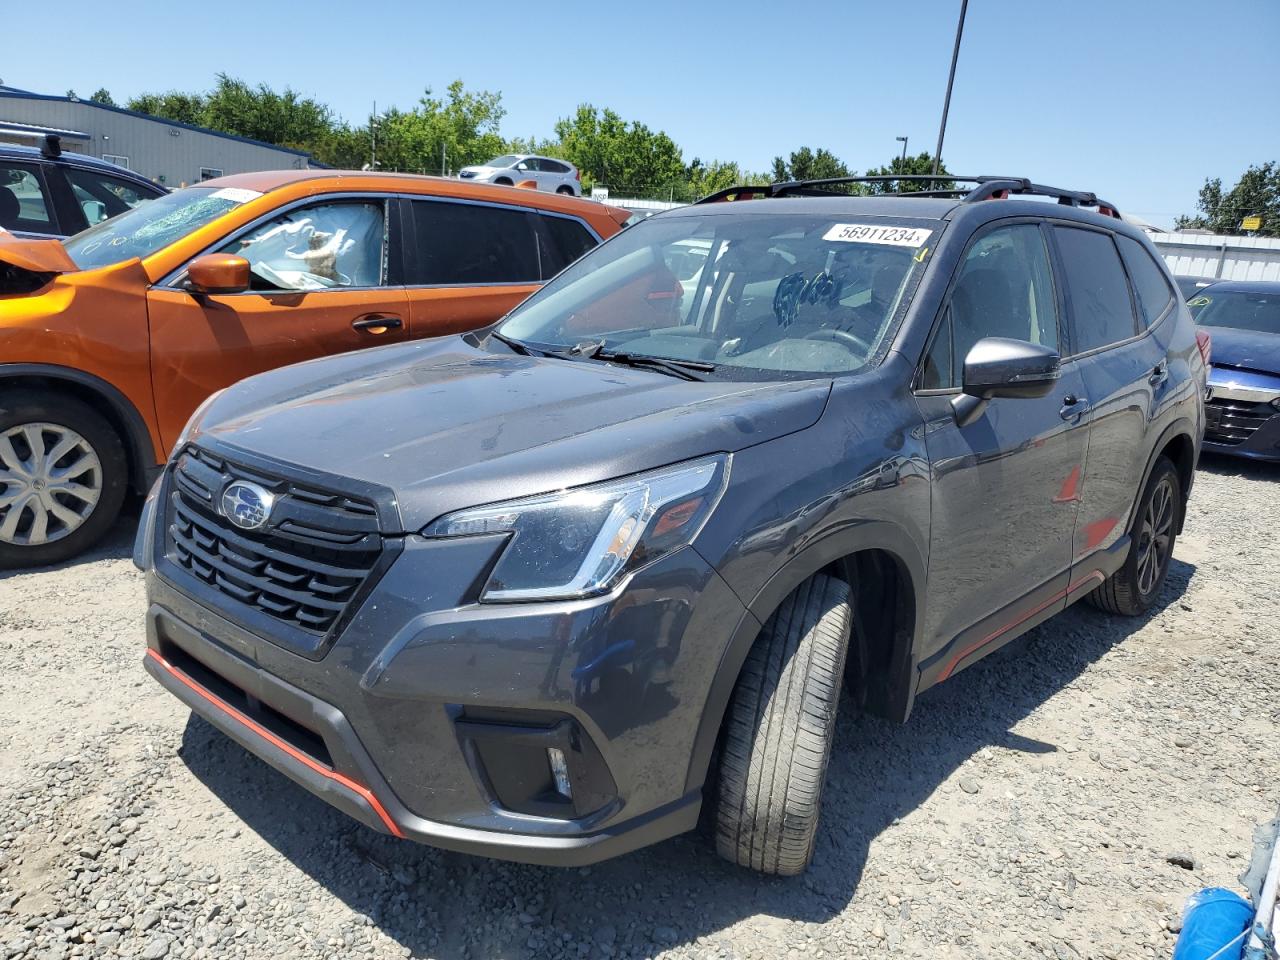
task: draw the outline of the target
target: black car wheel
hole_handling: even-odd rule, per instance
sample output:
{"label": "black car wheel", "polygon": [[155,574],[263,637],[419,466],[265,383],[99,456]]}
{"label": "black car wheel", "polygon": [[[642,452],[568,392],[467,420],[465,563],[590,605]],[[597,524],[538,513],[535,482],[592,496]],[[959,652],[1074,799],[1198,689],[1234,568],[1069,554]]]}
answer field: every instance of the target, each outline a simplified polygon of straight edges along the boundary
{"label": "black car wheel", "polygon": [[117,517],[126,492],[128,470],[122,445],[111,425],[91,408],[76,399],[50,394],[15,392],[0,397],[0,570],[60,562],[81,553],[104,535]]}
{"label": "black car wheel", "polygon": [[1176,539],[1182,505],[1181,484],[1177,469],[1170,460],[1162,456],[1156,461],[1135,515],[1130,531],[1131,541],[1130,551],[1123,566],[1088,596],[1089,601],[1099,608],[1112,613],[1131,616],[1143,613],[1153,604],[1166,579]]}
{"label": "black car wheel", "polygon": [[717,851],[727,860],[768,874],[794,875],[805,870],[813,856],[820,805],[832,740],[852,620],[848,583],[819,574],[798,587],[769,619],[748,655],[730,704],[722,751],[716,824]]}

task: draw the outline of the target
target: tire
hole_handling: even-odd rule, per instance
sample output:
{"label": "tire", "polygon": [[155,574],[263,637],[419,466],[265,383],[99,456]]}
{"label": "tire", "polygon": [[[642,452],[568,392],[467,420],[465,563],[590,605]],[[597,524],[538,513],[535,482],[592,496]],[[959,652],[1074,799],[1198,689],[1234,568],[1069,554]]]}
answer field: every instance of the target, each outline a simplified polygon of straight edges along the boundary
{"label": "tire", "polygon": [[491,182],[497,185],[511,186],[514,184],[512,180],[506,177],[500,177]]}
{"label": "tire", "polygon": [[834,578],[817,574],[796,589],[769,619],[748,655],[730,703],[722,751],[716,819],[716,846],[720,857],[767,874],[795,875],[805,871],[814,853],[821,797],[831,747],[852,620],[849,585]]}
{"label": "tire", "polygon": [[556,189],[557,194],[572,196],[576,195],[572,187],[566,186],[561,186]]}
{"label": "tire", "polygon": [[1130,530],[1131,544],[1129,554],[1121,568],[1089,594],[1087,598],[1092,605],[1107,612],[1127,616],[1137,616],[1148,610],[1157,598],[1166,578],[1176,540],[1180,514],[1183,509],[1181,482],[1177,469],[1168,458],[1162,456],[1157,459],[1138,505]]}
{"label": "tire", "polygon": [[[128,468],[121,439],[109,422],[82,401],[63,395],[22,390],[0,394],[0,570],[57,563],[78,555],[101,539],[117,518],[127,490]],[[46,457],[61,450],[65,452],[50,462]],[[36,446],[45,448],[36,455]]]}

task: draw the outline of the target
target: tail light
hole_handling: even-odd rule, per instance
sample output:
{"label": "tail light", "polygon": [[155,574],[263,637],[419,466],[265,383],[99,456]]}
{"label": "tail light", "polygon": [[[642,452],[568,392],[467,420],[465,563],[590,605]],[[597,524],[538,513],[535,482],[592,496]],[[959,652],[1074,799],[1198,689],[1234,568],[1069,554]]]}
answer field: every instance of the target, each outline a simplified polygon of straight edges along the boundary
{"label": "tail light", "polygon": [[576,168],[574,169],[575,180],[580,182],[581,178],[580,171]]}
{"label": "tail light", "polygon": [[1198,330],[1196,334],[1196,340],[1198,348],[1206,367],[1210,366],[1211,350],[1211,336],[1205,330]]}

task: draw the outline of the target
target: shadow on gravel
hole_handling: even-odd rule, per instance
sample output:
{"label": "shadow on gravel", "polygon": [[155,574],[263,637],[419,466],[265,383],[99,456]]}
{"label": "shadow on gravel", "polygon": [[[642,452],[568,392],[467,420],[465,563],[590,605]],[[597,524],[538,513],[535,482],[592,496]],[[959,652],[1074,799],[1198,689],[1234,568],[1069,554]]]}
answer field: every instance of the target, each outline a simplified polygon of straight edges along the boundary
{"label": "shadow on gravel", "polygon": [[106,536],[92,549],[63,563],[42,567],[29,567],[10,570],[0,570],[0,581],[31,573],[48,573],[75,568],[80,565],[110,559],[126,558],[131,556],[139,515],[139,504],[127,500],[120,516]]}
{"label": "shadow on gravel", "polygon": [[1280,462],[1270,462],[1230,456],[1204,451],[1199,462],[1199,470],[1205,472],[1221,476],[1237,476],[1252,480],[1280,482]]}
{"label": "shadow on gravel", "polygon": [[[1143,618],[1112,617],[1081,603],[920,697],[906,726],[857,715],[845,704],[830,767],[817,858],[806,876],[785,880],[758,876],[718,860],[711,837],[700,831],[589,869],[553,869],[502,863],[435,850],[376,834],[346,819],[194,717],[185,731],[181,756],[192,772],[252,829],[327,890],[417,956],[592,956],[647,956],[660,949],[712,937],[748,917],[823,923],[838,915],[857,894],[871,842],[917,808],[969,757],[988,745],[1032,753],[1054,752],[1059,746],[1012,733],[1017,724],[1086,669],[1184,594],[1196,568],[1175,558],[1158,605]],[[784,954],[797,943],[798,930],[764,920],[752,930],[757,952]],[[924,858],[910,867],[927,878],[930,866]],[[287,897],[286,892],[270,890],[263,895]]]}

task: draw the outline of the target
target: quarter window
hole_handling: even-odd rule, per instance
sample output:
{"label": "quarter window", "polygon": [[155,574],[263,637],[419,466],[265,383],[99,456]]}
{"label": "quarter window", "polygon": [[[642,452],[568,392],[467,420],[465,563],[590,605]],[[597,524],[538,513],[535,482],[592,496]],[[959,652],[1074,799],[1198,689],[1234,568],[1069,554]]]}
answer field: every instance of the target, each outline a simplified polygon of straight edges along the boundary
{"label": "quarter window", "polygon": [[1162,269],[1158,266],[1149,253],[1140,243],[1128,237],[1118,236],[1117,242],[1134,287],[1145,324],[1149,327],[1161,317],[1175,297]]}
{"label": "quarter window", "polygon": [[964,359],[977,341],[987,337],[1006,337],[1059,349],[1057,309],[1046,246],[1040,228],[1033,224],[1016,224],[995,229],[981,236],[967,251],[949,300],[949,304],[925,362],[921,386],[926,389],[955,388],[962,384]]}
{"label": "quarter window", "polygon": [[545,229],[545,236],[540,251],[540,266],[542,279],[549,279],[570,263],[596,246],[596,240],[579,221],[563,217],[538,215]]}
{"label": "quarter window", "polygon": [[343,287],[368,287],[382,285],[385,245],[383,206],[379,203],[346,202],[326,204],[289,211],[225,246],[221,252],[242,256],[250,262],[252,289],[309,291]]}
{"label": "quarter window", "polygon": [[413,201],[412,206],[418,256],[408,283],[420,285],[453,285],[509,283],[536,283],[540,281],[538,242],[532,213],[517,209],[440,201]]}
{"label": "quarter window", "polygon": [[0,163],[0,226],[10,230],[46,233],[55,232],[49,206],[35,167],[22,164]]}
{"label": "quarter window", "polygon": [[1055,226],[1055,234],[1062,258],[1072,311],[1075,353],[1086,352],[1133,337],[1137,331],[1127,280],[1114,243],[1108,234],[1090,230]]}

